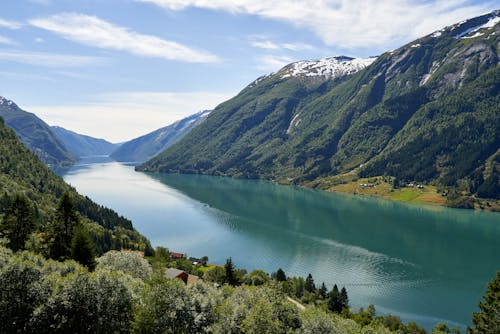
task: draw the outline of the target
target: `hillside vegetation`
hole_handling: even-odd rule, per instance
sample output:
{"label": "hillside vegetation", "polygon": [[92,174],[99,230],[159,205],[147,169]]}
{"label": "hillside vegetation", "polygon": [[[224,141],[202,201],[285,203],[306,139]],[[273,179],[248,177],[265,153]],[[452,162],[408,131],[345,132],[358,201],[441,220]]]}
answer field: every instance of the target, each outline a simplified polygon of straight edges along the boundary
{"label": "hillside vegetation", "polygon": [[73,202],[80,218],[87,228],[96,245],[98,253],[102,253],[111,249],[120,249],[125,248],[145,250],[150,248],[149,241],[134,230],[131,221],[119,215],[112,210],[95,203],[88,198],[79,194],[54,173],[20,142],[15,133],[4,125],[3,121],[0,117],[0,219],[8,212],[17,195],[23,195],[28,201],[28,205],[31,209],[36,226],[32,245],[35,249],[43,238],[52,222],[56,220],[56,211],[63,195],[68,194]]}
{"label": "hillside vegetation", "polygon": [[[426,331],[413,322],[405,324],[396,316],[376,316],[373,306],[355,312],[348,308],[348,299],[344,288],[340,293],[335,285],[329,293],[324,285],[317,287],[311,275],[305,279],[298,277],[287,277],[280,268],[271,277],[259,269],[249,273],[233,268],[229,258],[224,267],[213,266],[205,269],[204,280],[187,286],[181,280],[165,278],[163,264],[174,264],[165,250],[158,248],[155,257],[148,259],[154,266],[136,252],[125,251],[119,252],[111,251],[98,258],[95,270],[90,272],[74,261],[57,262],[26,251],[14,253],[0,245],[0,333],[187,333],[228,333],[277,334],[281,333],[310,334],[338,333],[349,334],[392,334],[425,334]],[[469,333],[496,333],[499,307],[498,289],[500,282],[500,272],[492,281],[478,312],[473,315],[474,326],[468,329]],[[433,334],[460,334],[460,330],[439,322],[432,331]],[[301,291],[309,300],[305,307],[290,297],[296,298],[296,291]],[[216,285],[217,277],[221,278],[222,285]],[[203,268],[192,266],[194,270]]]}
{"label": "hillside vegetation", "polygon": [[395,189],[407,183],[416,182],[434,185],[447,199],[448,204],[458,206],[470,206],[463,196],[474,196],[499,200],[500,193],[500,116],[498,109],[500,102],[500,69],[499,65],[500,23],[490,27],[486,23],[500,15],[498,11],[443,29],[378,57],[371,65],[355,73],[331,79],[315,76],[286,76],[282,71],[263,78],[248,86],[235,97],[219,105],[201,125],[194,129],[181,141],[138,168],[140,170],[173,173],[197,173],[248,178],[260,178],[295,184],[320,186],[323,179],[352,172],[358,177],[388,176]]}
{"label": "hillside vegetation", "polygon": [[75,161],[76,157],[70,153],[61,140],[55,135],[47,124],[35,115],[27,112],[18,107],[15,103],[0,96],[0,117],[3,118],[6,125],[15,131],[20,140],[34,153],[44,162],[50,166],[58,167],[71,165]]}

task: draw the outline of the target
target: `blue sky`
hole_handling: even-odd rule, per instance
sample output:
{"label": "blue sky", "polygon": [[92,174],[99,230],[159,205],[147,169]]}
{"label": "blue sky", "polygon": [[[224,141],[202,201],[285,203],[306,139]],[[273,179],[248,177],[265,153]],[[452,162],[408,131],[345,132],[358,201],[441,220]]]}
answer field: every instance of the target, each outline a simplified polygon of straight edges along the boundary
{"label": "blue sky", "polygon": [[26,110],[35,113],[51,125],[59,125],[71,130],[116,142],[134,138],[201,110],[211,108],[236,94],[249,83],[261,75],[279,70],[282,66],[293,61],[343,55],[362,57],[377,55],[458,21],[494,10],[496,1],[434,0],[310,0],[50,0],[9,0],[2,3],[0,14],[0,95],[13,100]]}

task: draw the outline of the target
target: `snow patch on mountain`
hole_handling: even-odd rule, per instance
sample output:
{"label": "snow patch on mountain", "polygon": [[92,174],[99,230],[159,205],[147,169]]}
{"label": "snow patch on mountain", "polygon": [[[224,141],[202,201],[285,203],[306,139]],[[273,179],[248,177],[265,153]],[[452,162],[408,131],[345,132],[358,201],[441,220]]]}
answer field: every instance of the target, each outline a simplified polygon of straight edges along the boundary
{"label": "snow patch on mountain", "polygon": [[271,74],[267,74],[259,77],[251,83],[249,84],[249,88],[254,87],[261,82],[274,74],[275,73],[269,73]]}
{"label": "snow patch on mountain", "polygon": [[16,104],[12,101],[5,98],[1,96],[0,97],[0,105],[7,104],[5,105],[11,106]]}
{"label": "snow patch on mountain", "polygon": [[[491,18],[485,23],[484,24],[469,28],[463,32],[458,34],[453,37],[457,39],[462,38],[474,38],[482,35],[482,33],[477,32],[482,29],[488,29],[493,28],[496,24],[500,22],[500,16],[495,16]],[[468,36],[473,33],[475,33],[474,35]]]}
{"label": "snow patch on mountain", "polygon": [[314,61],[301,61],[290,64],[281,69],[278,73],[282,78],[297,77],[303,76],[308,77],[320,76],[328,78],[334,78],[352,74],[368,66],[376,60],[376,57],[364,58],[354,58],[343,56],[335,57],[325,58]]}
{"label": "snow patch on mountain", "polygon": [[293,129],[293,127],[297,127],[300,124],[301,120],[302,119],[298,118],[300,115],[300,113],[299,113],[293,117],[286,132],[287,135],[291,133]]}

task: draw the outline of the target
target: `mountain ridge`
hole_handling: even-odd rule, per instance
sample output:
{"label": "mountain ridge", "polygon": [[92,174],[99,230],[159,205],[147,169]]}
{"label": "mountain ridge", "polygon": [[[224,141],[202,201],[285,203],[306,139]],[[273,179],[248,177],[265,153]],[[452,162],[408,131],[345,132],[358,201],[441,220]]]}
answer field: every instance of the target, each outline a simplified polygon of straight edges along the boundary
{"label": "mountain ridge", "polygon": [[73,164],[76,157],[72,155],[58,137],[52,131],[49,125],[32,113],[22,110],[17,104],[12,101],[0,96],[0,115],[4,120],[6,125],[14,130],[22,142],[40,158],[44,162],[50,166],[67,166]]}
{"label": "mountain ridge", "polygon": [[[418,181],[436,184],[441,188],[451,187],[462,193],[475,194],[483,197],[498,198],[496,191],[477,192],[482,185],[496,179],[500,168],[498,155],[500,119],[494,107],[500,105],[498,92],[499,52],[499,10],[449,26],[381,55],[368,66],[354,73],[332,79],[302,76],[281,78],[276,73],[262,77],[245,88],[235,97],[217,106],[205,123],[193,130],[182,140],[143,165],[137,170],[207,174],[249,178],[263,178],[287,183],[302,184],[355,170],[361,176],[390,175],[400,182]],[[460,96],[481,97],[467,102]],[[399,157],[406,164],[403,169],[395,157]],[[455,130],[466,124],[465,131]],[[415,157],[405,154],[414,151]],[[461,156],[475,158],[461,160]]]}
{"label": "mountain ridge", "polygon": [[195,127],[202,123],[212,110],[205,110],[184,118],[171,124],[144,135],[121,144],[110,156],[117,161],[128,162],[143,162],[151,158],[180,140]]}
{"label": "mountain ridge", "polygon": [[106,140],[77,133],[59,126],[52,126],[51,129],[59,139],[63,142],[66,147],[74,156],[79,157],[98,155],[109,155],[122,144],[111,143]]}

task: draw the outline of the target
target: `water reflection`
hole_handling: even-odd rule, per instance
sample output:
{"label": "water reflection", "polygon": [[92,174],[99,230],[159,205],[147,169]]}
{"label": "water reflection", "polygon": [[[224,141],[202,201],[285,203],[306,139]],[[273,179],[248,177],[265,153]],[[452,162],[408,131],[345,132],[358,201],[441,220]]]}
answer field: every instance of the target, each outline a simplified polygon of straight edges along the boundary
{"label": "water reflection", "polygon": [[327,193],[293,187],[278,186],[268,182],[235,180],[226,178],[191,175],[167,175],[136,173],[132,167],[105,160],[86,161],[71,169],[64,178],[82,192],[133,220],[137,229],[151,239],[154,245],[161,245],[195,256],[208,255],[211,261],[222,264],[230,255],[238,266],[250,269],[260,268],[270,272],[282,267],[289,274],[305,276],[310,272],[318,282],[346,284],[353,306],[366,306],[372,302],[380,310],[399,314],[407,319],[417,319],[428,327],[439,320],[453,321],[461,324],[468,323],[486,284],[500,266],[497,256],[500,252],[500,223],[498,214],[401,204],[389,201]]}
{"label": "water reflection", "polygon": [[433,314],[459,322],[467,321],[485,284],[500,266],[498,261],[500,226],[498,214],[400,204],[390,201],[325,193],[293,187],[285,187],[261,181],[244,181],[225,178],[194,175],[168,175],[150,174],[154,178],[192,198],[235,217],[230,228],[252,240],[253,248],[244,250],[254,255],[252,264],[258,263],[261,267],[275,269],[281,265],[302,276],[312,271],[317,281],[334,282],[347,285],[355,299],[410,313],[416,309],[425,310],[424,314]]}

